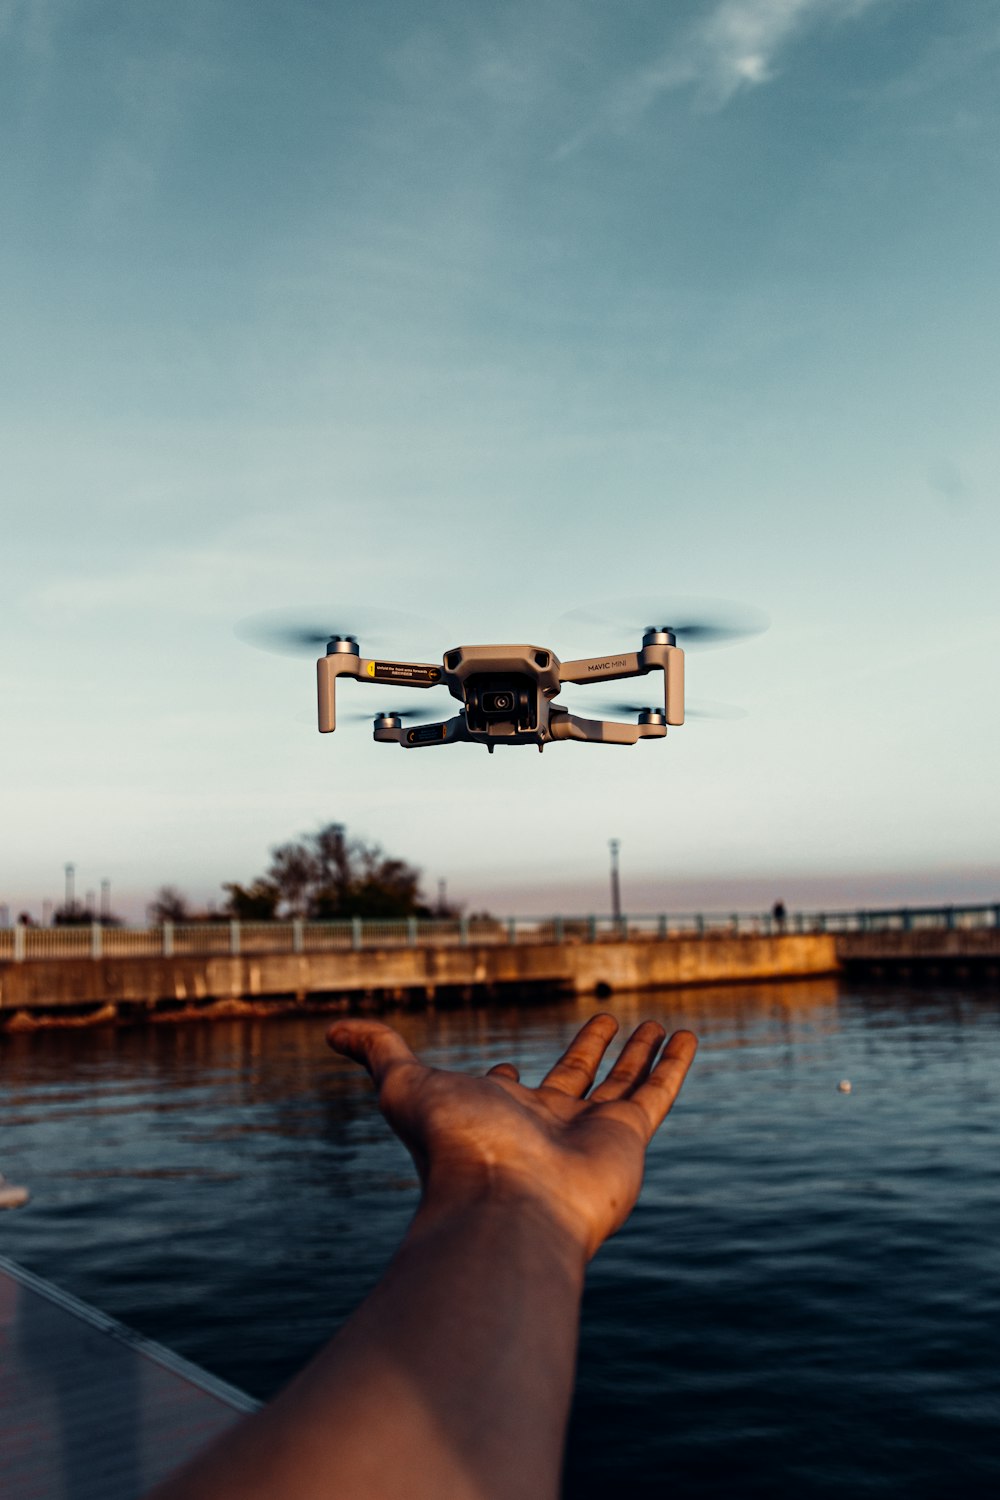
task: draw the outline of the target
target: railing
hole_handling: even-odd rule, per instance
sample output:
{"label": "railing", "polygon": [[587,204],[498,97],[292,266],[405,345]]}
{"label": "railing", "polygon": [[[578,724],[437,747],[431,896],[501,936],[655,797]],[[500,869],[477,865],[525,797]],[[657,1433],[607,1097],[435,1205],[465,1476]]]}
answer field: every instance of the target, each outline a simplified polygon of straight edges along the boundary
{"label": "railing", "polygon": [[477,917],[442,920],[377,920],[305,921],[170,923],[148,928],[106,927],[99,924],[69,927],[8,927],[0,929],[0,962],[53,959],[145,958],[183,956],[225,956],[510,944],[667,940],[682,937],[895,931],[938,929],[1000,928],[1000,903],[969,906],[793,913],[780,920],[771,913],[626,914],[618,919],[606,916]]}

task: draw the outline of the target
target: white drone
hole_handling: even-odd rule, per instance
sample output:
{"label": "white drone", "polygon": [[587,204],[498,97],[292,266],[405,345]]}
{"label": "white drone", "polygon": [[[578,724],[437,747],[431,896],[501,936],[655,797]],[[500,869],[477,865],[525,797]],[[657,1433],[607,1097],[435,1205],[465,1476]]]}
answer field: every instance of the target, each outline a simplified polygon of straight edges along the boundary
{"label": "white drone", "polygon": [[[676,642],[679,635],[694,644],[711,644],[756,632],[767,625],[764,617],[743,607],[735,620],[731,617],[722,623],[697,620],[673,626],[649,626],[643,630],[640,649],[562,662],[549,648],[533,645],[460,645],[445,652],[441,664],[365,657],[353,631],[330,632],[309,627],[274,626],[273,621],[250,622],[250,638],[280,650],[303,651],[326,643],[317,663],[318,729],[331,734],[337,727],[336,690],[338,677],[395,689],[446,688],[461,706],[453,716],[410,725],[404,723],[424,716],[390,708],[373,716],[373,739],[411,749],[465,742],[485,745],[491,754],[497,746],[534,745],[542,752],[548,743],[567,740],[631,746],[641,739],[665,737],[668,728],[685,723],[684,652]],[[662,673],[662,685],[654,704],[605,704],[607,711],[635,715],[634,721],[581,717],[556,701],[564,685],[600,683],[654,674]]]}
{"label": "white drone", "polygon": [[[409,749],[463,741],[484,744],[492,754],[497,745],[534,744],[542,751],[548,742],[571,739],[594,743],[634,744],[641,738],[664,737],[668,726],[684,723],[684,654],[670,629],[650,629],[644,634],[641,651],[562,663],[550,650],[532,645],[460,646],[446,652],[440,665],[363,658],[355,638],[334,636],[317,663],[319,731],[327,734],[336,728],[335,691],[338,676],[397,687],[425,688],[443,685],[463,705],[452,718],[405,728],[400,712],[386,711],[374,719],[374,740],[395,743]],[[581,718],[554,702],[564,684],[613,680],[644,675],[654,671],[663,672],[662,707],[641,708],[637,723]]]}

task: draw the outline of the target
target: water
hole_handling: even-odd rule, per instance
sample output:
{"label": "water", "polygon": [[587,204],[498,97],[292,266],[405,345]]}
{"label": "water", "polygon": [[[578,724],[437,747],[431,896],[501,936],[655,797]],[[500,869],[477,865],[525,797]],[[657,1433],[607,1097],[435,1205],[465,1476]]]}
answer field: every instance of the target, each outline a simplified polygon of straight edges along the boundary
{"label": "water", "polygon": [[[614,1009],[627,1021],[646,1014],[699,1031],[703,1045],[680,1102],[651,1149],[643,1197],[629,1224],[594,1261],[586,1292],[578,1386],[568,1453],[566,1496],[886,1496],[993,1495],[1000,1475],[1000,1009],[990,992],[847,989],[825,982],[614,997]],[[0,1217],[0,1248],[17,1260],[259,1397],[270,1395],[346,1316],[377,1278],[412,1213],[417,1185],[407,1157],[376,1116],[364,1075],[326,1050],[321,1018],[10,1036],[0,1042],[0,1170],[34,1190],[31,1207]],[[479,1070],[509,1058],[534,1082],[593,1006],[590,1001],[417,1014],[398,1019],[410,1043],[432,1061]]]}

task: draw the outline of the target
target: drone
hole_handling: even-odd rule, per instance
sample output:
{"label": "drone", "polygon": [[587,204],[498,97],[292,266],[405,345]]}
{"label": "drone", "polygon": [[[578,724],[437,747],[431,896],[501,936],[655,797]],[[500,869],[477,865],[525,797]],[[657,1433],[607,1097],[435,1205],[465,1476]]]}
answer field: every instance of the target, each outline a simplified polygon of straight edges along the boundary
{"label": "drone", "polygon": [[[462,742],[482,743],[491,754],[497,746],[536,745],[540,752],[550,743],[565,740],[624,745],[634,744],[641,738],[665,737],[668,727],[684,724],[684,654],[671,629],[650,627],[643,635],[641,650],[610,656],[561,662],[550,649],[529,645],[458,646],[444,653],[442,665],[367,659],[353,636],[332,636],[317,663],[319,732],[328,734],[336,729],[336,685],[338,677],[407,688],[445,687],[463,705],[452,718],[406,728],[401,711],[386,711],[374,717],[374,741],[396,743],[408,749]],[[579,717],[554,701],[565,683],[584,684],[646,675],[656,670],[663,673],[663,706],[639,707],[637,723]]]}
{"label": "drone", "polygon": [[[638,600],[612,601],[598,609],[602,612],[578,611],[562,617],[565,624],[610,627],[642,637],[638,649],[561,661],[550,648],[532,644],[455,646],[444,653],[441,664],[364,656],[355,631],[320,629],[271,615],[245,621],[239,631],[243,638],[273,651],[313,654],[318,645],[323,651],[316,663],[319,732],[329,734],[337,729],[337,683],[342,677],[392,690],[445,688],[460,705],[450,718],[389,707],[371,716],[374,741],[414,749],[465,742],[483,745],[491,755],[498,746],[534,745],[541,752],[550,744],[569,740],[592,744],[633,745],[642,739],[664,738],[669,728],[685,724],[685,654],[677,638],[692,646],[716,645],[765,630],[768,618],[750,607],[691,599],[673,601],[673,625],[638,627],[611,620],[608,613],[653,614],[659,606]],[[582,717],[557,701],[565,685],[588,685],[660,675],[649,703],[601,703],[600,711],[629,715],[631,720]],[[397,628],[409,620],[397,612],[368,608],[365,613],[378,626]],[[739,711],[693,710],[696,717],[742,717]]]}

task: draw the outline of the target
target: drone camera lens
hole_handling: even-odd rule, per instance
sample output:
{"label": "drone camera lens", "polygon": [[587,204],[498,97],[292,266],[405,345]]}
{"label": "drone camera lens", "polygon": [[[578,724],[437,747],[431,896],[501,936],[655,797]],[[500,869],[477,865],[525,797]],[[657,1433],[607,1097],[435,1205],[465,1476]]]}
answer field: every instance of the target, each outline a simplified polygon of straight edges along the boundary
{"label": "drone camera lens", "polygon": [[481,702],[483,713],[497,715],[513,713],[515,705],[514,694],[508,690],[496,690],[483,693]]}

